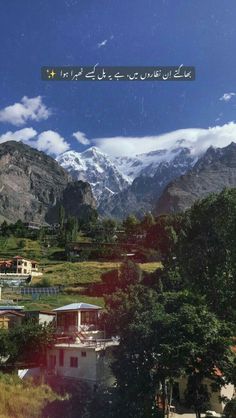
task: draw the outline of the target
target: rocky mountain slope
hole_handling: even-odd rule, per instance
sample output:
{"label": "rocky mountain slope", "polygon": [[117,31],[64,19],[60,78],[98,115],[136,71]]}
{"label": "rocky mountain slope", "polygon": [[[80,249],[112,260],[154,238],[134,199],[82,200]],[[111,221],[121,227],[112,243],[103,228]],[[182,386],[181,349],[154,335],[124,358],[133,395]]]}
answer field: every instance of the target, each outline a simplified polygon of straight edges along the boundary
{"label": "rocky mountain slope", "polygon": [[25,221],[33,221],[42,222],[46,221],[55,222],[57,219],[57,208],[62,202],[67,208],[68,215],[74,208],[79,212],[80,207],[84,209],[96,206],[89,184],[84,185],[82,182],[75,182],[74,185],[75,190],[73,196],[69,193],[71,186],[72,180],[70,176],[54,159],[24,144],[17,142],[11,141],[0,144],[0,217],[14,223],[18,219]]}
{"label": "rocky mountain slope", "polygon": [[228,188],[232,188],[236,187],[236,143],[232,143],[224,148],[216,148],[210,147],[201,159],[200,158],[191,170],[186,174],[172,181],[166,188],[156,205],[156,213],[159,214],[164,213],[179,212],[191,207],[196,200],[203,198],[213,192],[219,192],[226,187]]}

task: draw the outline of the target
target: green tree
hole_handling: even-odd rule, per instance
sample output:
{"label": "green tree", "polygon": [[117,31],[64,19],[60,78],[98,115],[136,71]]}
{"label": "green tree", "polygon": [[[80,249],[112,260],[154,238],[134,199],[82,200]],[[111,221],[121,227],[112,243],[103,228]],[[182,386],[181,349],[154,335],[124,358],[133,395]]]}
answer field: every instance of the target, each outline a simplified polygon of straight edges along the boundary
{"label": "green tree", "polygon": [[91,295],[98,296],[104,296],[109,298],[109,295],[113,295],[116,291],[124,291],[128,290],[130,285],[134,285],[142,282],[143,278],[143,273],[139,266],[129,260],[128,260],[122,264],[119,269],[115,269],[105,272],[101,276],[101,281],[93,284],[89,287],[89,291]]}
{"label": "green tree", "polygon": [[151,212],[146,213],[145,215],[141,221],[141,227],[144,231],[148,231],[150,228],[154,226],[156,222],[154,217]]}
{"label": "green tree", "polygon": [[116,241],[116,237],[117,223],[114,219],[111,219],[107,218],[109,219],[104,219],[101,221],[99,221],[94,225],[90,234],[95,241],[108,243]]}
{"label": "green tree", "polygon": [[227,417],[225,418],[236,418],[236,400],[235,398],[231,400],[226,404],[224,411],[223,411],[225,416]]}
{"label": "green tree", "polygon": [[18,243],[18,248],[20,249],[24,249],[26,245],[26,241],[23,239],[21,239]]}
{"label": "green tree", "polygon": [[154,224],[147,229],[147,233],[145,241],[145,246],[148,248],[152,248],[158,251],[160,254],[162,261],[165,262],[171,257],[173,257],[176,244],[178,240],[178,236],[181,230],[182,226],[182,215],[161,215],[156,219]]}
{"label": "green tree", "polygon": [[20,220],[19,220],[13,225],[11,225],[12,232],[14,236],[19,237],[25,237],[27,231],[26,227],[22,221]]}
{"label": "green tree", "polygon": [[6,237],[10,236],[10,232],[8,223],[6,221],[2,221],[4,222],[1,225],[1,235],[5,237]]}
{"label": "green tree", "polygon": [[[171,388],[174,380],[185,374],[191,377],[196,386],[192,385],[192,399],[199,399],[199,388],[203,383],[204,378],[209,377],[219,385],[225,385],[225,380],[219,378],[215,379],[215,368],[219,368],[222,372],[230,370],[234,367],[233,358],[230,348],[231,338],[231,331],[224,322],[218,320],[216,316],[209,311],[204,302],[196,296],[185,292],[160,294],[141,285],[128,287],[125,293],[119,292],[107,299],[107,313],[105,317],[106,328],[111,335],[120,335],[120,344],[117,348],[113,368],[117,381],[118,395],[120,402],[120,413],[122,408],[127,417],[149,417],[156,416],[157,410],[155,403],[156,397],[160,398],[164,410],[171,401]],[[200,406],[196,402],[191,405],[195,408],[198,417]]]}
{"label": "green tree", "polygon": [[14,364],[19,361],[25,362],[26,364],[33,362],[39,365],[45,364],[46,358],[46,349],[52,345],[54,341],[53,326],[51,325],[46,325],[46,326],[29,321],[24,324],[13,328],[8,331],[0,331],[0,342],[4,344],[1,344],[0,352],[2,356],[7,352],[8,357],[9,355],[8,361],[10,364]]}
{"label": "green tree", "polygon": [[65,239],[66,243],[70,242],[75,241],[77,240],[78,228],[78,219],[75,217],[69,216],[71,217],[68,217],[65,227]]}
{"label": "green tree", "polygon": [[8,331],[4,329],[0,329],[0,364],[5,362],[5,360],[8,356],[10,351],[12,350],[12,345],[10,339],[9,341],[9,336]]}
{"label": "green tree", "polygon": [[236,298],[236,221],[236,189],[226,190],[217,195],[212,195],[194,205],[191,210],[187,211],[184,216],[182,224],[182,230],[178,237],[178,241],[174,249],[175,261],[167,266],[167,271],[174,266],[182,279],[182,287],[187,287],[200,294],[204,295],[210,307],[220,318],[226,318],[230,321],[236,321],[236,315],[234,307]]}
{"label": "green tree", "polygon": [[63,206],[61,205],[60,204],[59,211],[59,219],[60,229],[63,229],[64,228],[65,220],[65,210]]}
{"label": "green tree", "polygon": [[126,235],[127,239],[132,239],[139,230],[140,228],[140,223],[136,217],[135,215],[129,215],[123,222],[123,227],[125,230]]}

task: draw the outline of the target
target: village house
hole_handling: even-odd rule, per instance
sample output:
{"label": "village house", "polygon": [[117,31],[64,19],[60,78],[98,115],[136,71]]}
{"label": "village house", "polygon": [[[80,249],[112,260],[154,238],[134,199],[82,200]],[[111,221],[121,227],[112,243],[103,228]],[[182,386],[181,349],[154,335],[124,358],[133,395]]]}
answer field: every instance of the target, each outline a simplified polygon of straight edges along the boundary
{"label": "village house", "polygon": [[11,259],[7,260],[0,260],[0,274],[10,274],[21,275],[36,276],[40,276],[43,274],[39,271],[38,267],[38,263],[37,262],[33,260],[29,260],[20,256],[16,256]]}
{"label": "village house", "polygon": [[24,223],[25,227],[30,230],[39,230],[43,228],[47,228],[51,226],[47,223],[45,223],[35,222],[31,221],[31,222]]}
{"label": "village house", "polygon": [[56,314],[56,336],[57,342],[54,347],[48,351],[47,360],[48,374],[52,375],[65,379],[74,379],[88,384],[92,387],[105,387],[110,385],[115,381],[110,368],[114,347],[118,345],[117,339],[105,339],[104,331],[99,329],[99,316],[101,311],[101,307],[94,305],[83,303],[72,303],[72,304],[61,307],[54,310]]}
{"label": "village house", "polygon": [[1,310],[1,305],[0,307],[0,329],[5,329],[7,330],[13,328],[13,327],[21,325],[23,320],[25,316],[22,312],[18,312],[13,310]]}

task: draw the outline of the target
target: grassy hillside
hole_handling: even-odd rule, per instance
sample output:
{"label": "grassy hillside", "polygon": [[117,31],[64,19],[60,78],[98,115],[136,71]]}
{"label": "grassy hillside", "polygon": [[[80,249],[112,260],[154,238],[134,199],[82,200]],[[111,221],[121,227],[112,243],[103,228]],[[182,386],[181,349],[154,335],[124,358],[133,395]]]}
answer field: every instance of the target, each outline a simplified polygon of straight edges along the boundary
{"label": "grassy hillside", "polygon": [[[47,265],[44,271],[44,277],[48,278],[52,284],[63,284],[67,286],[77,285],[77,286],[99,281],[101,274],[105,272],[119,267],[120,263],[112,262],[104,262],[86,261],[84,262],[79,262],[75,263],[69,262],[63,262]],[[160,267],[160,263],[145,263],[139,265],[143,270],[151,272]]]}
{"label": "grassy hillside", "polygon": [[17,238],[12,236],[7,238],[3,237],[0,237],[0,258],[5,259],[10,258],[16,255],[23,256],[30,259],[35,259],[39,261],[47,261],[48,257],[50,259],[55,251],[59,251],[61,249],[52,247],[48,248],[43,247],[39,241],[25,238]]}
{"label": "grassy hillside", "polygon": [[[87,261],[74,263],[70,262],[56,260],[63,249],[56,247],[52,247],[46,248],[41,245],[39,241],[35,241],[28,239],[9,237],[8,239],[0,238],[0,258],[5,259],[10,258],[16,255],[20,255],[30,259],[34,259],[39,262],[39,267],[43,274],[42,278],[34,278],[32,285],[37,285],[38,283],[46,280],[51,286],[61,285],[65,286],[63,293],[57,296],[42,296],[37,300],[33,300],[30,296],[26,298],[5,290],[3,295],[5,299],[15,299],[26,307],[26,309],[50,309],[77,301],[86,302],[103,306],[104,303],[103,298],[90,297],[86,293],[87,286],[92,283],[99,282],[102,273],[119,267],[120,263],[114,262],[103,262]],[[148,263],[140,264],[141,268],[146,271],[151,272],[160,267],[160,263]]]}
{"label": "grassy hillside", "polygon": [[7,375],[0,375],[0,418],[41,418],[44,407],[54,401],[59,399],[58,395],[52,391],[50,387],[46,385],[40,385],[36,386],[30,381],[21,381],[17,376]]}

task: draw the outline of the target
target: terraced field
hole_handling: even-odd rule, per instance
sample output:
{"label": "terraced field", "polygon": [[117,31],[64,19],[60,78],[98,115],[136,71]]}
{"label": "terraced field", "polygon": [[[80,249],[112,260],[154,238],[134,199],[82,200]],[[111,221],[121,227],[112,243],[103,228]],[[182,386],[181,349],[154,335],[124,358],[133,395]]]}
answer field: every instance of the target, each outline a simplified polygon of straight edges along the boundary
{"label": "terraced field", "polygon": [[[54,259],[62,252],[62,248],[52,247],[46,248],[41,245],[39,241],[35,241],[28,239],[10,237],[6,239],[0,238],[0,259],[6,259],[18,255],[35,259],[39,262],[39,267],[43,273],[43,277],[34,279],[32,285],[37,285],[41,283],[42,285],[51,286],[63,285],[64,289],[63,293],[54,296],[41,296],[36,300],[32,300],[31,296],[27,297],[21,297],[13,292],[4,289],[3,298],[14,299],[24,305],[26,309],[49,309],[53,308],[77,301],[92,303],[100,305],[104,304],[103,298],[90,297],[87,293],[87,288],[91,283],[100,282],[101,274],[105,272],[119,267],[120,263],[114,262],[98,262],[92,261],[76,262],[58,261]],[[139,264],[143,271],[152,272],[160,267],[160,263],[149,263]]]}

